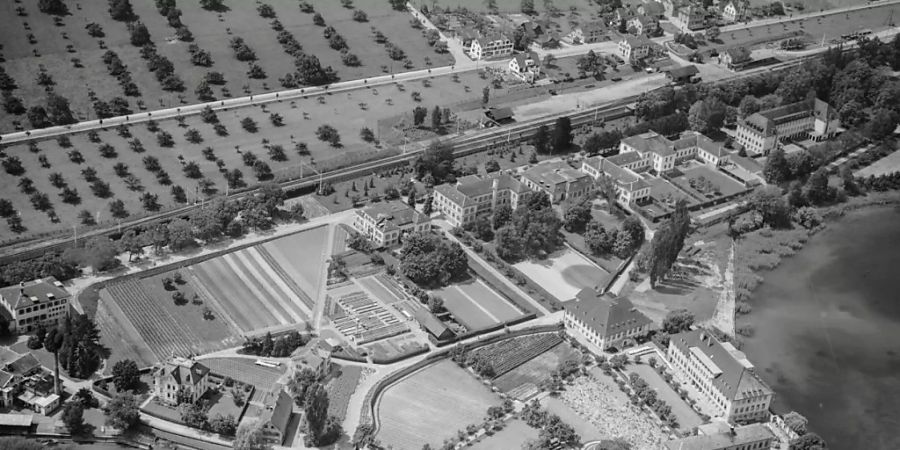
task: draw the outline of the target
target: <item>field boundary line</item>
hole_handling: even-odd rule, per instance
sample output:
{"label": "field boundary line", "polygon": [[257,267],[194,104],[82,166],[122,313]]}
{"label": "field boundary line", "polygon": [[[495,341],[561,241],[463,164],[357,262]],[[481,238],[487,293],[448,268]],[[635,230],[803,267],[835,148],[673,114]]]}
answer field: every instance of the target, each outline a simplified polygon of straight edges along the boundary
{"label": "field boundary line", "polygon": [[522,315],[523,313],[510,301],[505,298],[498,292],[486,283],[479,277],[476,278],[476,283],[479,284],[488,291],[501,301],[501,303],[514,312],[517,317]]}
{"label": "field boundary line", "polygon": [[[293,302],[291,298],[291,292],[288,287],[278,283],[277,274],[262,273],[266,272],[263,267],[257,267],[255,263],[261,262],[251,254],[253,248],[251,247],[235,254],[235,257],[243,263],[245,267],[252,277],[259,281],[263,289],[270,294],[272,301],[276,303],[283,308],[288,316],[293,319],[293,322],[302,322],[302,317],[295,309],[290,307]],[[272,279],[275,285],[271,285],[266,279]],[[261,264],[266,264],[263,260]]]}
{"label": "field boundary line", "polygon": [[189,265],[188,269],[189,275],[195,286],[195,291],[203,298],[204,302],[209,302],[225,320],[231,326],[242,336],[247,332],[237,325],[233,318],[226,311],[218,301],[207,289],[195,272],[195,268]]}
{"label": "field boundary line", "polygon": [[483,312],[490,318],[497,323],[504,323],[500,319],[495,316],[489,311],[477,302],[474,298],[469,295],[458,286],[454,285],[454,288],[462,294],[466,298],[470,301],[479,309]]}
{"label": "field boundary line", "polygon": [[289,323],[288,319],[281,314],[276,305],[266,301],[266,295],[262,293],[253,281],[249,279],[240,266],[244,265],[239,260],[235,260],[234,254],[227,254],[223,256],[222,260],[232,272],[234,272],[252,294],[257,296],[257,301],[267,309],[280,324],[285,324]]}

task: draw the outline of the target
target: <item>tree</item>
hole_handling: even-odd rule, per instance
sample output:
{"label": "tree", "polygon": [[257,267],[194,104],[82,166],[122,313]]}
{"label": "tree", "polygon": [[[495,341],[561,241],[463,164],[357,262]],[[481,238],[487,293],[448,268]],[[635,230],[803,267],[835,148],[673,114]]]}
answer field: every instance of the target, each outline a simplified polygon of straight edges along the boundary
{"label": "tree", "polygon": [[750,198],[748,203],[750,207],[761,215],[764,223],[774,228],[784,228],[790,226],[790,209],[784,198],[782,197],[780,189],[774,186],[766,186],[755,191]]}
{"label": "tree", "polygon": [[267,450],[272,448],[266,442],[263,429],[263,424],[257,419],[250,419],[242,421],[235,434],[235,439],[232,447],[236,450]]}
{"label": "tree", "polygon": [[237,423],[232,415],[221,416],[223,415],[218,414],[209,421],[209,429],[216,433],[227,436],[233,436],[237,428]]}
{"label": "tree", "polygon": [[126,431],[134,427],[138,424],[140,419],[138,405],[138,401],[131,392],[118,392],[107,404],[104,410],[106,418],[106,424],[119,430]]}
{"label": "tree", "polygon": [[570,232],[580,232],[584,230],[587,224],[591,219],[591,207],[589,201],[582,201],[570,206],[570,207],[565,210],[563,220],[564,228]]}
{"label": "tree", "polygon": [[892,136],[898,124],[898,113],[888,109],[878,109],[873,111],[871,119],[867,125],[866,130],[868,137],[873,140],[880,141]]}
{"label": "tree", "polygon": [[169,247],[173,251],[177,251],[195,245],[191,223],[184,219],[175,219],[168,224],[167,229]]}
{"label": "tree", "polygon": [[536,14],[534,3],[534,0],[522,0],[520,8],[523,14],[532,15]]}
{"label": "tree", "polygon": [[83,419],[83,408],[81,404],[77,402],[70,402],[65,403],[62,416],[62,420],[71,434],[78,435],[85,431],[85,423]]}
{"label": "tree", "polygon": [[548,129],[544,124],[538,127],[533,138],[533,144],[537,153],[547,153],[549,149],[549,133]]}
{"label": "tree", "polygon": [[142,47],[147,44],[151,43],[151,38],[148,30],[146,26],[141,22],[137,22],[130,24],[130,41],[133,46],[138,47]]}
{"label": "tree", "polygon": [[431,118],[431,126],[432,130],[437,130],[441,129],[442,125],[442,119],[441,110],[439,106],[435,106],[432,111]]}
{"label": "tree", "polygon": [[722,101],[715,97],[710,97],[696,101],[692,106],[688,113],[688,120],[692,130],[702,133],[708,133],[713,132],[721,128],[724,122],[726,110],[726,106]]}
{"label": "tree", "polygon": [[366,127],[363,127],[360,132],[360,138],[365,142],[371,143],[375,141],[375,136],[373,132],[370,128]]}
{"label": "tree", "polygon": [[807,433],[798,438],[791,441],[790,443],[789,450],[827,450],[827,443],[821,437],[814,433]]}
{"label": "tree", "polygon": [[633,215],[626,218],[623,222],[621,228],[621,232],[630,235],[633,244],[635,248],[641,246],[645,240],[645,231],[640,219],[639,219]]}
{"label": "tree", "polygon": [[416,106],[413,110],[414,126],[420,126],[423,124],[428,112],[426,108],[421,106]]}
{"label": "tree", "polygon": [[202,402],[193,403],[187,402],[182,402],[178,408],[182,420],[187,426],[199,429],[202,429],[206,428],[208,421]]}
{"label": "tree", "polygon": [[316,134],[317,138],[322,141],[329,142],[332,147],[340,147],[340,136],[337,130],[333,127],[329,125],[320,125],[317,129]]}
{"label": "tree", "polygon": [[604,70],[603,58],[598,55],[591,50],[588,53],[578,58],[576,65],[579,71],[586,74],[591,73],[594,77],[598,77]]}
{"label": "tree", "polygon": [[47,106],[46,111],[50,121],[57,125],[65,125],[75,123],[76,121],[69,105],[69,101],[63,97],[55,93],[49,93],[46,100]]}
{"label": "tree", "polygon": [[27,117],[29,121],[33,128],[45,128],[51,125],[52,123],[49,118],[45,109],[41,106],[34,106],[29,109],[27,113]]}
{"label": "tree", "polygon": [[646,266],[649,270],[651,284],[653,285],[667,273],[676,260],[682,248],[690,226],[690,217],[687,210],[687,203],[683,200],[679,200],[676,204],[675,212],[656,232],[651,243]]}
{"label": "tree", "polygon": [[356,9],[358,10],[354,10],[353,15],[353,20],[359,22],[367,22],[368,20],[367,14],[364,11]]}
{"label": "tree", "polygon": [[[44,339],[43,345],[46,350],[54,354],[54,389],[57,394],[61,394],[61,391],[59,383],[59,357],[58,353],[62,346],[65,338],[58,327],[50,329]],[[0,326],[0,329],[4,330],[8,330],[8,324],[5,326]]]}
{"label": "tree", "polygon": [[135,390],[140,386],[140,374],[138,366],[132,359],[119,360],[113,367],[112,372],[112,381],[118,392]]}
{"label": "tree", "polygon": [[804,416],[799,413],[795,411],[791,411],[783,416],[783,419],[787,427],[796,433],[801,436],[807,434],[807,430],[808,420]]}
{"label": "tree", "polygon": [[135,19],[135,15],[129,0],[109,0],[109,13],[114,20],[125,22],[129,22]]}
{"label": "tree", "polygon": [[62,0],[39,0],[38,5],[40,11],[50,15],[54,15],[63,16],[67,15],[69,11],[65,4]]}
{"label": "tree", "polygon": [[558,152],[563,152],[568,150],[571,146],[573,138],[571,122],[569,118],[564,116],[557,119],[553,130],[552,139],[551,137],[553,151]]}
{"label": "tree", "polygon": [[124,205],[124,201],[117,199],[112,201],[109,205],[109,209],[111,213],[114,218],[119,218],[119,219],[128,217],[129,214]]}
{"label": "tree", "polygon": [[763,171],[765,179],[768,183],[777,184],[787,181],[790,175],[790,168],[783,149],[779,147],[772,150],[769,154]]}
{"label": "tree", "polygon": [[835,189],[829,186],[828,181],[828,173],[826,168],[821,167],[812,174],[807,181],[805,188],[805,196],[813,205],[820,205],[832,201],[835,196]]}
{"label": "tree", "polygon": [[695,321],[694,314],[685,309],[678,309],[670,312],[664,318],[662,325],[662,331],[668,334],[676,334],[684,331],[688,331]]}
{"label": "tree", "polygon": [[490,98],[490,86],[485,86],[482,91],[482,102],[483,104],[487,104],[489,102]]}
{"label": "tree", "polygon": [[433,234],[419,233],[413,233],[407,237],[400,251],[401,255],[399,268],[403,274],[415,282],[430,285],[445,285],[452,280],[463,276],[468,268],[468,261],[465,253],[459,244],[446,241],[439,236]]}
{"label": "tree", "polygon": [[328,407],[329,400],[323,384],[315,383],[307,389],[304,401],[304,410],[308,433],[305,439],[304,445],[315,447],[321,445],[320,441],[324,433],[327,419]]}
{"label": "tree", "polygon": [[251,133],[256,133],[258,130],[258,126],[256,122],[252,117],[246,117],[241,120],[241,126],[247,131]]}

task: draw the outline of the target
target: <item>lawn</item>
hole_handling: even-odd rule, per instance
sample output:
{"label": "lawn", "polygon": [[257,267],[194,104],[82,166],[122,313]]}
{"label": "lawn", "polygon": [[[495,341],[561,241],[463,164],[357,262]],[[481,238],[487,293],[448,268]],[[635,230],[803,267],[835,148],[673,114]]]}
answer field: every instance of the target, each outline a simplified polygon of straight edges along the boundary
{"label": "lawn", "polygon": [[[695,197],[706,201],[715,199],[724,196],[729,196],[747,190],[746,187],[715,169],[705,165],[695,163],[686,168],[684,167],[679,167],[684,176],[673,177],[672,182],[676,184],[681,188],[692,193]],[[693,179],[694,185],[690,185]]]}
{"label": "lawn", "polygon": [[323,273],[322,268],[328,255],[324,254],[327,241],[328,229],[326,225],[264,243],[261,245],[273,258],[282,269],[310,296],[314,297],[318,294]]}
{"label": "lawn", "polygon": [[382,340],[365,346],[365,347],[374,360],[382,360],[393,359],[420,350],[424,347],[427,348],[427,345],[420,342],[420,338],[413,334],[406,334]]}
{"label": "lawn", "polygon": [[255,365],[254,359],[232,358],[222,357],[224,358],[208,358],[200,360],[201,363],[210,369],[210,371],[223,377],[228,377],[245,384],[250,384],[255,385],[256,389],[265,391],[269,390],[283,373],[283,369],[265,367]]}
{"label": "lawn", "polygon": [[147,403],[142,410],[143,411],[157,417],[161,417],[169,421],[181,424],[183,424],[179,411],[175,408],[159,403],[155,399]]}
{"label": "lawn", "polygon": [[362,367],[358,366],[340,366],[340,373],[337,377],[330,380],[326,386],[329,398],[328,415],[336,417],[339,421],[343,421],[349,405],[350,398],[355,391],[359,382],[362,372]]}
{"label": "lawn", "polygon": [[894,152],[884,157],[872,164],[856,172],[854,175],[858,177],[862,177],[877,176],[894,173],[900,171],[900,151],[894,151]]}
{"label": "lawn", "polygon": [[503,429],[492,436],[486,436],[470,447],[474,450],[516,449],[523,448],[524,444],[530,440],[534,440],[538,438],[538,431],[519,419],[515,419],[506,422]]}
{"label": "lawn", "polygon": [[580,354],[576,351],[567,343],[563,343],[539,355],[525,363],[497,378],[493,382],[500,390],[507,393],[527,383],[538,385],[542,382],[550,377],[556,370],[561,363],[569,359],[580,359]]}
{"label": "lawn", "polygon": [[[235,405],[234,398],[230,392],[227,391],[223,392],[215,391],[211,394],[208,394],[207,402],[211,403],[206,415],[210,418],[213,418],[217,415],[226,416],[231,415],[238,423],[240,421],[243,410],[243,406]],[[249,401],[250,399],[246,397],[245,401]]]}
{"label": "lawn", "polygon": [[458,283],[432,291],[431,294],[443,298],[445,306],[454,316],[458,320],[470,330],[476,330],[485,328],[512,320],[521,316],[522,312],[486,285],[479,278],[472,278],[466,282]]}
{"label": "lawn", "polygon": [[668,210],[674,210],[675,205],[678,200],[685,200],[689,206],[697,204],[697,200],[683,192],[673,185],[664,179],[657,177],[645,177],[651,187],[651,198],[658,204],[662,205]]}
{"label": "lawn", "polygon": [[646,364],[642,364],[636,365],[632,364],[627,366],[627,371],[637,373],[650,387],[656,391],[658,398],[664,401],[672,408],[672,412],[678,420],[679,428],[683,430],[690,430],[704,422],[699,416],[665,381],[652,367]]}
{"label": "lawn", "polygon": [[444,360],[412,375],[387,388],[382,394],[377,409],[381,424],[376,438],[384,444],[400,448],[421,448],[425,443],[439,448],[444,439],[454,436],[458,430],[481,421],[488,407],[500,405],[500,399],[473,377],[448,360]]}
{"label": "lawn", "polygon": [[513,266],[546,290],[560,301],[571,301],[582,288],[593,288],[605,285],[611,275],[583,256],[571,249],[565,248],[555,252],[545,259],[541,260],[528,260],[517,263]]}

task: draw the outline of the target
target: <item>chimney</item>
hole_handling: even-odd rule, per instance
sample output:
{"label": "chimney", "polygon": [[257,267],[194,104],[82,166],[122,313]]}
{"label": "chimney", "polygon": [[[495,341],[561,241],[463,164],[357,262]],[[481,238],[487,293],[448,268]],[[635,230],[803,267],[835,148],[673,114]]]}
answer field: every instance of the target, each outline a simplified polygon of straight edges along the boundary
{"label": "chimney", "polygon": [[24,296],[24,289],[25,285],[24,281],[20,281],[20,295],[23,296]]}

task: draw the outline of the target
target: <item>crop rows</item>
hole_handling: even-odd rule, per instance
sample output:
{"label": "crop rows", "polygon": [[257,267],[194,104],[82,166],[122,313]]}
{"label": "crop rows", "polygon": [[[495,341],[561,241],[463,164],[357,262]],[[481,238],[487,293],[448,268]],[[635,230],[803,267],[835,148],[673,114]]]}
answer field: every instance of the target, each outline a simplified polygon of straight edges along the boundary
{"label": "crop rows", "polygon": [[169,313],[157,305],[136,280],[126,280],[106,287],[109,294],[120,307],[147,343],[159,360],[165,360],[173,355],[186,356],[195,352],[192,348],[198,348],[201,343],[200,339],[192,332],[181,327]]}
{"label": "crop rows", "polygon": [[265,261],[272,269],[288,286],[311,312],[315,310],[315,306],[313,301],[275,259],[264,246],[258,245],[256,248]]}
{"label": "crop rows", "polygon": [[345,366],[341,368],[341,375],[326,385],[329,400],[328,415],[336,418],[342,421],[345,417],[351,397],[355,391],[360,380],[362,368],[358,366]]}
{"label": "crop rows", "polygon": [[495,377],[501,376],[559,344],[564,340],[556,333],[547,333],[506,340],[479,350],[476,353],[491,363],[495,373]]}

